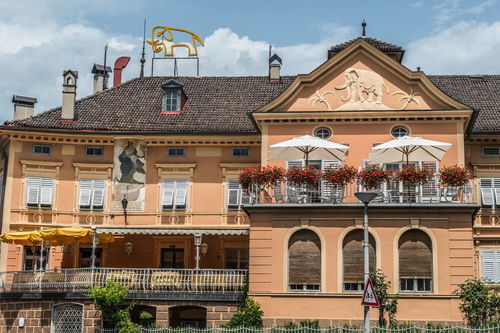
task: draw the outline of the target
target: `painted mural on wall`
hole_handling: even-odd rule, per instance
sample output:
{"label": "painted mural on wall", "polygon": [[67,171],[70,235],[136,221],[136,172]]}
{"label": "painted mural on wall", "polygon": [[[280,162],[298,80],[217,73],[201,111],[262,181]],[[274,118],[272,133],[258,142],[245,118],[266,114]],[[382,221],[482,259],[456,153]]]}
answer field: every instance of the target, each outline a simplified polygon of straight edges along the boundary
{"label": "painted mural on wall", "polygon": [[115,142],[114,157],[113,180],[113,210],[118,211],[122,211],[122,201],[125,197],[128,201],[127,211],[140,211],[144,210],[146,171],[146,146],[144,140],[130,139],[117,139]]}

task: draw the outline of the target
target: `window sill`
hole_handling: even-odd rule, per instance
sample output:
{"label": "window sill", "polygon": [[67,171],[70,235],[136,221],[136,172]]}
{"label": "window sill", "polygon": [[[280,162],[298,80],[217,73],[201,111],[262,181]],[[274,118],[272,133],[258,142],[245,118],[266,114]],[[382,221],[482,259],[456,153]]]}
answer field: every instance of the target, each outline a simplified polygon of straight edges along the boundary
{"label": "window sill", "polygon": [[181,114],[181,111],[161,111],[160,114]]}

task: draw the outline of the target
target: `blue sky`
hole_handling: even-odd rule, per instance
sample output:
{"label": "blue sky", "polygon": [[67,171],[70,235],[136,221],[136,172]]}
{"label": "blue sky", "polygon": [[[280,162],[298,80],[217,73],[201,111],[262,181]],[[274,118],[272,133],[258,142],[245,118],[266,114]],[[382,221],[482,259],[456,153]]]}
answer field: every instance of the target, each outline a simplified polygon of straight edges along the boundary
{"label": "blue sky", "polygon": [[[500,0],[343,1],[303,0],[204,1],[56,0],[0,0],[0,121],[12,118],[11,94],[29,95],[38,98],[37,112],[59,105],[61,98],[61,74],[64,69],[79,70],[78,98],[91,94],[92,78],[90,70],[94,62],[101,63],[104,44],[109,43],[109,57],[111,61],[122,55],[131,56],[132,60],[124,72],[124,80],[138,76],[143,18],[148,19],[148,33],[151,25],[166,25],[192,30],[204,38],[206,47],[200,51],[201,75],[266,75],[267,45],[271,42],[284,61],[283,72],[288,75],[309,72],[325,60],[328,47],[360,35],[362,19],[367,20],[367,35],[401,45],[407,50],[403,64],[412,69],[419,65],[428,74],[455,74],[500,73]],[[195,71],[188,65],[181,65],[181,75],[192,75]],[[158,67],[158,74],[170,75],[168,67]]]}

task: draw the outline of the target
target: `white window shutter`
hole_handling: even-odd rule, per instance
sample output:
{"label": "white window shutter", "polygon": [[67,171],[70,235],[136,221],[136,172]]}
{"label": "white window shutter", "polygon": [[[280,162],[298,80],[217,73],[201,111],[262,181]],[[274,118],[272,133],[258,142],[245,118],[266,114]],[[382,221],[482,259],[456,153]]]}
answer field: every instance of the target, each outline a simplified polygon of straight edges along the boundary
{"label": "white window shutter", "polygon": [[500,204],[500,178],[494,178],[493,180],[492,178],[493,185],[493,189],[495,198],[495,202],[497,206]]}
{"label": "white window shutter", "polygon": [[241,188],[241,184],[240,186],[240,190],[241,204],[249,204],[250,202],[250,195],[245,191]]}
{"label": "white window shutter", "polygon": [[42,178],[42,180],[40,195],[40,204],[43,205],[50,205],[52,204],[53,192],[53,179],[49,178]]}
{"label": "white window shutter", "polygon": [[500,251],[490,250],[485,250],[481,252],[482,256],[482,277],[485,281],[489,282],[493,282],[497,283],[500,282]]}
{"label": "white window shutter", "polygon": [[[287,197],[293,201],[297,195],[297,190],[296,186],[287,183],[286,189]],[[289,160],[291,161],[287,161],[287,167],[288,169],[296,167],[303,167],[305,163],[304,164],[304,160]]]}
{"label": "white window shutter", "polygon": [[[322,160],[322,170],[333,169],[337,169],[341,166],[339,161],[329,160]],[[326,183],[325,181],[321,181],[321,194],[323,198],[330,198],[331,196],[331,190],[332,190],[331,186]]]}
{"label": "white window shutter", "polygon": [[238,181],[238,179],[229,179],[227,184],[228,186],[228,207],[235,207],[239,206],[240,200],[240,185]]}
{"label": "white window shutter", "polygon": [[437,197],[437,178],[438,162],[432,161],[428,162],[421,162],[421,167],[429,169],[433,174],[433,176],[431,180],[422,186],[422,195],[423,199],[430,199],[434,197],[438,198]]}
{"label": "white window shutter", "polygon": [[186,180],[176,180],[175,185],[175,190],[174,205],[177,206],[185,206],[186,204],[187,193],[188,185],[188,181]]}
{"label": "white window shutter", "polygon": [[93,181],[92,206],[95,207],[102,207],[104,204],[105,188],[106,184],[105,180],[97,179]]}
{"label": "white window shutter", "polygon": [[27,194],[26,203],[29,204],[38,204],[39,202],[40,191],[41,179],[40,177],[28,177],[27,180]]}
{"label": "white window shutter", "polygon": [[169,206],[173,205],[173,199],[174,193],[175,181],[173,180],[164,180],[163,185],[162,205],[163,206]]}
{"label": "white window shutter", "polygon": [[492,179],[486,178],[481,178],[480,181],[481,194],[482,204],[485,205],[489,206],[494,205],[494,199],[493,186],[492,188],[493,183]]}
{"label": "white window shutter", "polygon": [[80,182],[80,191],[79,202],[79,206],[90,206],[91,197],[92,193],[92,180],[88,179],[81,179]]}

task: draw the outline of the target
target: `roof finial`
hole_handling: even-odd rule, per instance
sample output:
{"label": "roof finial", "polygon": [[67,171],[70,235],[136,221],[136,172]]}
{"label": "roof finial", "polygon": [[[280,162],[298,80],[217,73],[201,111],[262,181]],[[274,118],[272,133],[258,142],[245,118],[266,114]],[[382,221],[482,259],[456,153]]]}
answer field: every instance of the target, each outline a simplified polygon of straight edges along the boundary
{"label": "roof finial", "polygon": [[143,42],[142,53],[140,61],[141,64],[140,75],[141,78],[144,77],[144,65],[146,61],[145,56],[145,44],[146,26],[146,19],[144,19],[143,38]]}
{"label": "roof finial", "polygon": [[363,21],[361,25],[362,25],[362,37],[365,37],[366,35],[366,25],[367,25],[364,19],[363,20]]}

